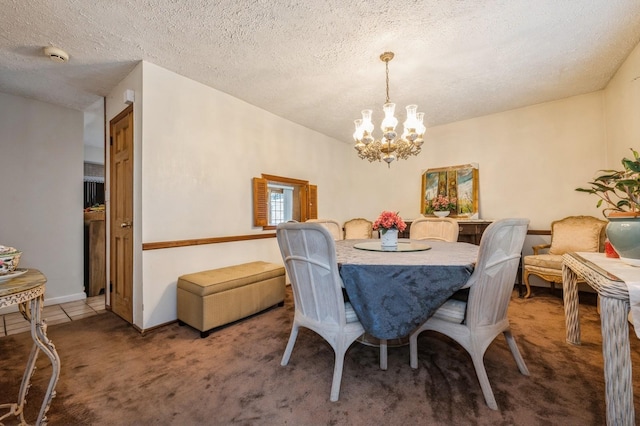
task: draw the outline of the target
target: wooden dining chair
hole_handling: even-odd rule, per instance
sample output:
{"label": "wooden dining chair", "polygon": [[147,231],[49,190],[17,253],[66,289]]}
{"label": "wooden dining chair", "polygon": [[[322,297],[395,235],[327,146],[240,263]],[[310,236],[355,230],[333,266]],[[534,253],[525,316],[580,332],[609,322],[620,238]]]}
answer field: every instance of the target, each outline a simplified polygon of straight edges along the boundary
{"label": "wooden dining chair", "polygon": [[[345,354],[353,342],[365,333],[364,329],[350,303],[344,301],[342,280],[339,274],[333,237],[322,224],[305,222],[306,223],[282,223],[277,226],[276,234],[278,243],[287,273],[291,282],[295,311],[291,333],[281,363],[284,366],[288,364],[300,327],[305,327],[317,333],[331,345],[335,354],[335,360],[330,400],[336,402],[339,398],[340,386]],[[381,364],[383,357],[382,351],[387,349],[380,346]],[[386,351],[384,357],[386,364]]]}
{"label": "wooden dining chair", "polygon": [[426,330],[433,330],[448,336],[460,344],[470,354],[487,405],[492,409],[497,410],[497,404],[484,365],[483,359],[487,348],[501,332],[504,336],[520,371],[524,375],[529,375],[528,369],[520,353],[511,331],[507,313],[520,260],[521,252],[529,223],[529,219],[503,219],[490,224],[482,236],[475,268],[464,288],[469,288],[468,301],[449,299],[421,326],[410,335],[410,364],[413,369],[418,368],[417,345],[418,334]]}
{"label": "wooden dining chair", "polygon": [[448,217],[427,217],[423,216],[411,222],[410,233],[410,239],[433,239],[452,242],[456,242],[458,240],[459,230],[459,226],[456,220]]}

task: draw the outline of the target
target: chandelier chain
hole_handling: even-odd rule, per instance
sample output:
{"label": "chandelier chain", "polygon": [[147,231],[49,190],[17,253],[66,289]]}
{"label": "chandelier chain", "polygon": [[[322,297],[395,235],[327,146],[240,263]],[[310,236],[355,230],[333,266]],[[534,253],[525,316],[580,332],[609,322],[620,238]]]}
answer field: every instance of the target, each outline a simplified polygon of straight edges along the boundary
{"label": "chandelier chain", "polygon": [[386,67],[386,102],[384,103],[388,103],[390,102],[389,91],[389,61],[387,60],[385,61]]}

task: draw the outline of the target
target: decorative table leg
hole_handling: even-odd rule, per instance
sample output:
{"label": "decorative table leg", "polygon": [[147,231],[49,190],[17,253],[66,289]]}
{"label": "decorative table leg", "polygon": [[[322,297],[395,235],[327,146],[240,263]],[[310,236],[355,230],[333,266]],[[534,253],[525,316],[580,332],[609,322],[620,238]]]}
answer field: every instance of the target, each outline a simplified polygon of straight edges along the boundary
{"label": "decorative table leg", "polygon": [[50,360],[52,367],[52,372],[48,387],[35,425],[47,424],[46,413],[49,409],[52,398],[56,396],[55,391],[55,387],[59,378],[60,370],[60,359],[54,345],[49,339],[46,334],[47,324],[41,317],[41,297],[32,301],[32,310],[31,333],[35,344]]}
{"label": "decorative table leg", "polygon": [[604,371],[606,390],[607,425],[635,425],[635,419],[633,399],[633,390],[628,323],[627,318],[630,307],[628,301],[601,296],[601,315],[603,346]]}
{"label": "decorative table leg", "polygon": [[35,366],[39,351],[38,347],[35,343],[32,347],[22,380],[19,392],[17,407],[14,415],[20,417],[21,424],[26,424],[24,417],[24,406],[26,402],[26,397],[28,393],[29,389],[31,385],[31,378],[35,369]]}
{"label": "decorative table leg", "polygon": [[577,274],[567,266],[563,264],[562,270],[563,272],[563,294],[565,314],[566,330],[566,341],[571,344],[578,345],[580,344],[580,335],[579,312],[578,302],[577,279]]}

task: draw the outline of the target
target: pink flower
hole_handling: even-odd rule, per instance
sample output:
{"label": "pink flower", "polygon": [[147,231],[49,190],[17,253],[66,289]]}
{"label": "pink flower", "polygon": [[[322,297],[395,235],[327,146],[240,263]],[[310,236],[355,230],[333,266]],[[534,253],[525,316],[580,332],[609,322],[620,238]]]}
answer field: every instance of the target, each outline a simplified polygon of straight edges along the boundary
{"label": "pink flower", "polygon": [[455,210],[456,208],[457,199],[455,197],[449,198],[441,194],[440,194],[435,198],[430,201],[430,209],[433,211],[448,211]]}
{"label": "pink flower", "polygon": [[383,211],[373,225],[373,230],[384,229],[384,230],[391,229],[396,229],[401,232],[406,229],[406,224],[397,212]]}

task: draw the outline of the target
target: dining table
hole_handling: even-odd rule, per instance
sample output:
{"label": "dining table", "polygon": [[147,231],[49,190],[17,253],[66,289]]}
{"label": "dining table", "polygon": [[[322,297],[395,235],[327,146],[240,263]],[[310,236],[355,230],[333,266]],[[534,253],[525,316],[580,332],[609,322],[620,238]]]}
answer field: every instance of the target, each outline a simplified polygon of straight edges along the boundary
{"label": "dining table", "polygon": [[335,242],[337,260],[341,277],[350,303],[367,333],[378,339],[390,340],[404,338],[424,322],[448,299],[465,286],[474,269],[478,254],[479,246],[467,243],[432,240],[421,240],[399,239],[396,250],[382,247],[379,239],[369,240],[340,240]]}
{"label": "dining table", "polygon": [[574,252],[563,254],[563,296],[565,309],[566,341],[574,345],[581,345],[581,336],[579,316],[579,306],[578,277],[583,280],[599,294],[599,312],[601,320],[602,347],[603,355],[607,425],[636,426],[633,391],[633,380],[629,331],[629,321],[633,320],[635,336],[640,339],[640,268],[631,265],[617,258],[608,257],[605,253]]}

